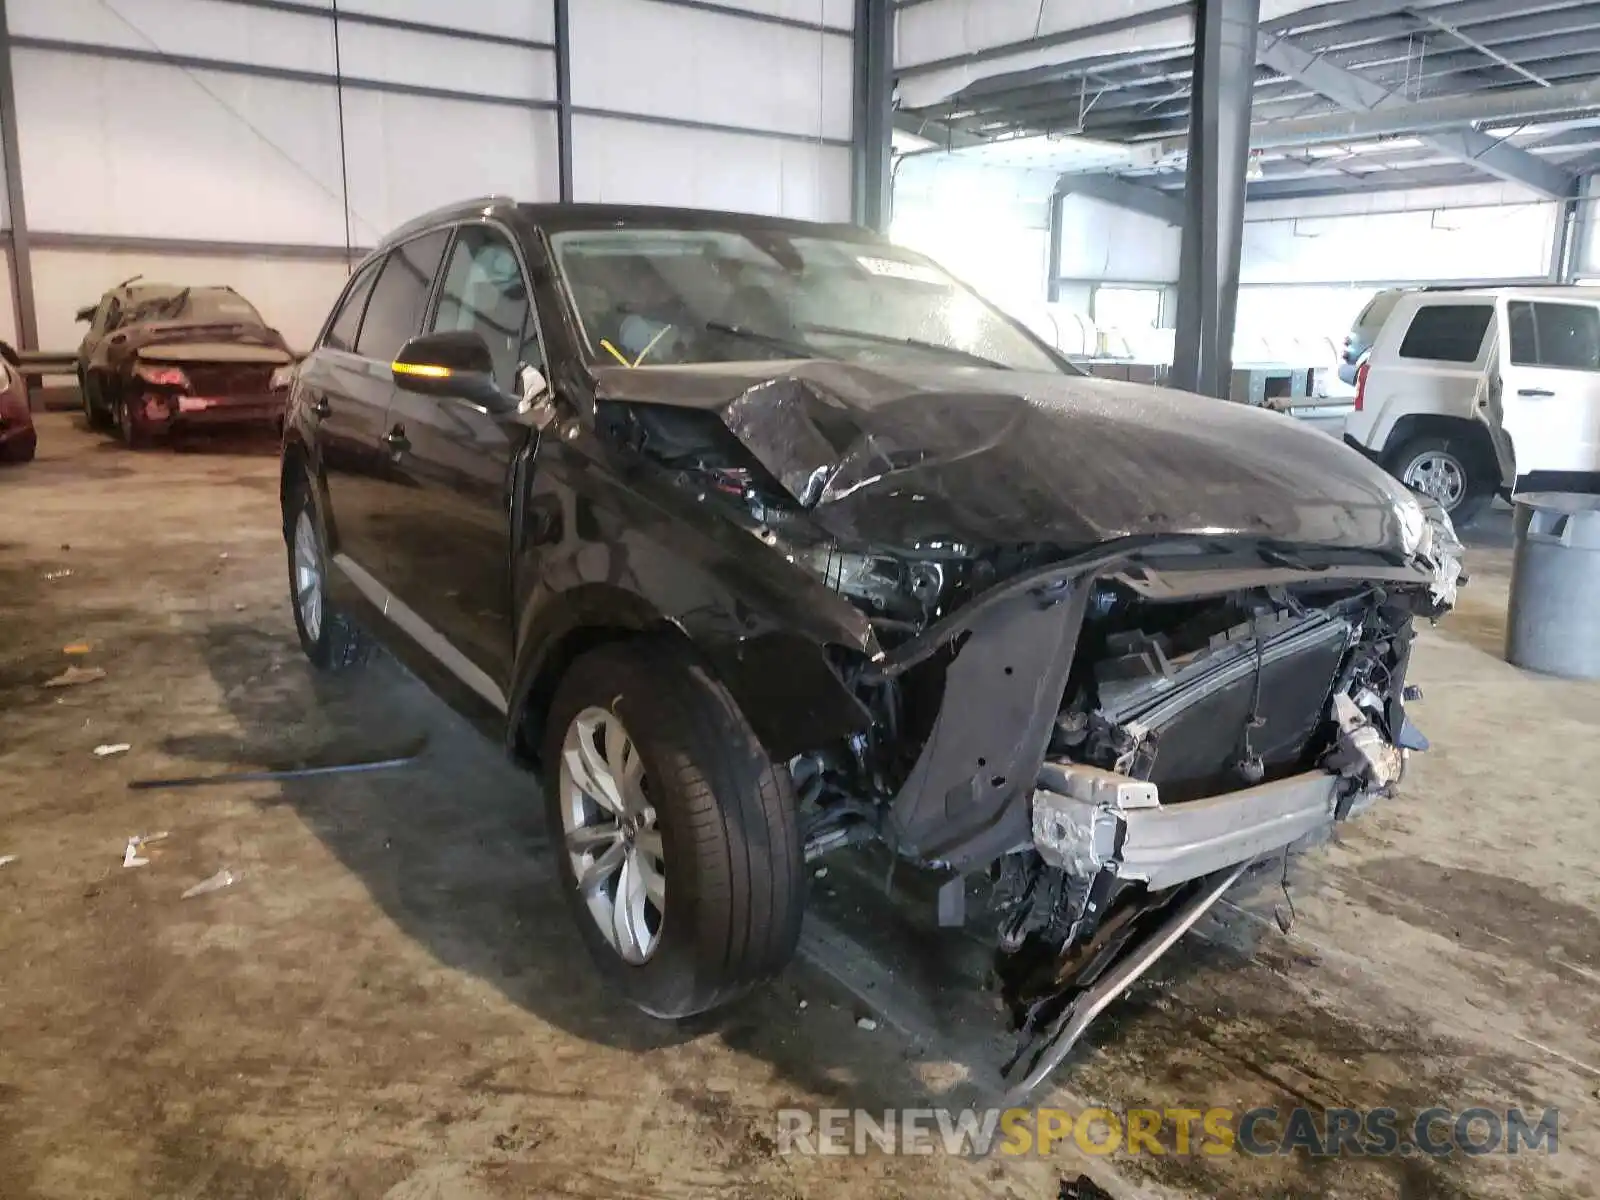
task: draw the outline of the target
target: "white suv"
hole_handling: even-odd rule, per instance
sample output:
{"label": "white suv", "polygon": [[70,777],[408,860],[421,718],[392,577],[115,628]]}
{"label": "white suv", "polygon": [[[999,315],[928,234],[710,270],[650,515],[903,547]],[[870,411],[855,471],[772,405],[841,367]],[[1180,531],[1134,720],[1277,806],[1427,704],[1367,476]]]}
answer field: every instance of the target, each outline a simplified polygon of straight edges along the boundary
{"label": "white suv", "polygon": [[1408,485],[1437,499],[1459,526],[1474,518],[1496,493],[1600,493],[1600,294],[1571,286],[1404,293],[1387,319],[1358,375],[1355,405],[1345,424],[1344,439]]}

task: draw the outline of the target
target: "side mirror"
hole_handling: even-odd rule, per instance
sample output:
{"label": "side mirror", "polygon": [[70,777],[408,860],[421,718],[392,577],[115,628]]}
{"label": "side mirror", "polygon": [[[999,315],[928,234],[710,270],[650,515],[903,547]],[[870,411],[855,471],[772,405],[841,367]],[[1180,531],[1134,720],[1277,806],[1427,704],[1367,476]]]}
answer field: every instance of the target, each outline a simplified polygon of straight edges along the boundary
{"label": "side mirror", "polygon": [[395,385],[405,390],[429,396],[462,399],[479,405],[492,412],[503,412],[512,403],[494,382],[492,356],[482,336],[472,331],[447,331],[417,336],[407,341],[391,365]]}
{"label": "side mirror", "polygon": [[75,314],[75,322],[88,323],[92,321],[98,309],[98,305],[90,305],[78,309]]}

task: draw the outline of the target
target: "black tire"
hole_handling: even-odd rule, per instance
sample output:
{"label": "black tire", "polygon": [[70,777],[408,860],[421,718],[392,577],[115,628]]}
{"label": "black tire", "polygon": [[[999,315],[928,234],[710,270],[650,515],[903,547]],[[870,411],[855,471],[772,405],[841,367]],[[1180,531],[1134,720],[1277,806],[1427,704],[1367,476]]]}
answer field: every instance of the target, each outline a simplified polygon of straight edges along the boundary
{"label": "black tire", "polygon": [[[328,597],[326,567],[328,561],[326,528],[311,490],[302,479],[291,491],[284,511],[286,551],[292,613],[302,650],[313,665],[322,670],[332,672],[347,670],[369,661],[375,648],[374,643],[353,620],[333,607]],[[318,567],[321,572],[321,609],[315,638],[308,630],[308,620],[302,609],[302,592],[296,587],[296,533],[302,513],[308,516],[314,536]]]}
{"label": "black tire", "polygon": [[1464,486],[1460,498],[1452,505],[1439,501],[1456,527],[1463,528],[1471,524],[1491,502],[1499,484],[1498,469],[1486,462],[1481,448],[1468,438],[1436,435],[1425,435],[1411,439],[1385,457],[1385,467],[1396,478],[1406,483],[1407,469],[1425,455],[1438,455],[1446,458],[1459,467],[1464,478]]}
{"label": "black tire", "polygon": [[94,380],[92,373],[80,372],[79,376],[82,405],[86,421],[90,429],[103,431],[111,429],[116,424],[98,396],[98,387]]}
{"label": "black tire", "polygon": [[120,395],[113,400],[114,424],[125,447],[131,450],[140,450],[149,448],[155,441],[154,437],[134,421],[124,399]]}
{"label": "black tire", "polygon": [[[804,906],[804,867],[793,786],[787,768],[772,762],[727,691],[687,652],[660,641],[641,639],[602,647],[580,657],[564,675],[552,703],[543,746],[546,808],[564,892],[587,948],[603,976],[629,1001],[652,1016],[676,1020],[720,1006],[784,968],[797,946]],[[559,781],[562,746],[570,723],[587,708],[603,708],[621,718],[643,764],[649,799],[661,835],[665,898],[655,950],[642,964],[632,965],[605,939],[582,896],[564,838]]]}

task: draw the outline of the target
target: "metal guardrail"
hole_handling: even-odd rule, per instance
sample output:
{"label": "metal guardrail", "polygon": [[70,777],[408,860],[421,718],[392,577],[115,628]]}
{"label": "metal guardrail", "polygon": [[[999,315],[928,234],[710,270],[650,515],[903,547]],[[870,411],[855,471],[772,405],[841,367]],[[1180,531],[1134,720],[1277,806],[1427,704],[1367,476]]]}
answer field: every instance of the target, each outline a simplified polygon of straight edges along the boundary
{"label": "metal guardrail", "polygon": [[19,351],[18,356],[21,362],[23,374],[32,377],[60,375],[65,376],[76,375],[77,351]]}

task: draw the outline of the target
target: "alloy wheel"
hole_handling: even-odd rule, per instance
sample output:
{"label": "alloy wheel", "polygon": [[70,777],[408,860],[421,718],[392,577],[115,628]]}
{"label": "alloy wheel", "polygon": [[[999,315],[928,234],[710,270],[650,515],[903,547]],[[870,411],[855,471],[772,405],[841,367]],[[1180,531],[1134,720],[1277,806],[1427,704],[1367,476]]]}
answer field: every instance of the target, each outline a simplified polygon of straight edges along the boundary
{"label": "alloy wheel", "polygon": [[1448,511],[1453,509],[1461,502],[1466,490],[1466,471],[1461,462],[1452,455],[1440,450],[1428,450],[1417,455],[1406,467],[1401,476],[1403,483],[1435,499]]}
{"label": "alloy wheel", "polygon": [[294,561],[293,581],[295,600],[307,638],[313,643],[320,638],[323,604],[323,591],[321,558],[314,525],[309,509],[303,509],[297,519],[293,541]]}
{"label": "alloy wheel", "polygon": [[666,883],[663,840],[648,795],[648,784],[641,755],[618,715],[605,709],[589,706],[574,717],[564,736],[558,775],[560,808],[567,851],[580,894],[603,937],[625,961],[636,966],[648,960],[658,946],[664,917]]}

